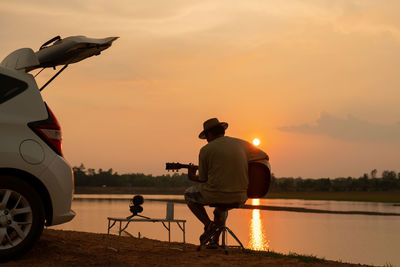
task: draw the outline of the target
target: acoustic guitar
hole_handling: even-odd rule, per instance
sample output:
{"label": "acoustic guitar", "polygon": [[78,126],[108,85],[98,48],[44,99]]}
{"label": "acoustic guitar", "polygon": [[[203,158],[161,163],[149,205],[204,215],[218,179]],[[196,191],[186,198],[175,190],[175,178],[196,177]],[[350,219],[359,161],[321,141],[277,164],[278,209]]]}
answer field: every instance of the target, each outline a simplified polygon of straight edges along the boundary
{"label": "acoustic guitar", "polygon": [[[266,195],[268,191],[270,186],[271,178],[270,166],[268,160],[258,160],[249,162],[248,168],[249,176],[249,182],[247,192],[247,196],[250,198],[260,198]],[[171,162],[173,163],[166,163],[166,170],[178,171],[180,169],[185,168],[189,168],[189,164],[185,164],[177,163]],[[194,165],[197,169],[199,167]]]}

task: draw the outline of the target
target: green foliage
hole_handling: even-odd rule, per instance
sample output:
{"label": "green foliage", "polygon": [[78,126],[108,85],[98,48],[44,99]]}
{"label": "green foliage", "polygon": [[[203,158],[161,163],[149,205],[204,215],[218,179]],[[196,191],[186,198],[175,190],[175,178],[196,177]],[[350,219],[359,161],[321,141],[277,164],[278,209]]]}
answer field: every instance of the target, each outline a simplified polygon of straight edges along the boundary
{"label": "green foliage", "polygon": [[386,170],[382,172],[382,178],[376,178],[377,170],[375,169],[371,171],[371,177],[366,173],[362,176],[358,178],[349,177],[345,178],[337,178],[333,179],[327,178],[313,179],[291,178],[276,178],[273,176],[271,183],[270,192],[345,192],[378,191],[385,191],[400,190],[400,173],[396,174],[396,172]]}
{"label": "green foliage", "polygon": [[75,186],[104,186],[123,187],[127,186],[146,187],[180,187],[189,186],[193,184],[187,177],[187,174],[180,173],[182,174],[175,173],[172,175],[166,175],[158,176],[146,175],[142,173],[122,174],[121,175],[115,172],[114,173],[112,168],[106,171],[99,169],[97,172],[93,169],[89,169],[86,171],[85,167],[82,163],[79,167],[73,167],[75,179]]}
{"label": "green foliage", "polygon": [[[270,192],[355,192],[400,190],[400,174],[393,171],[383,171],[381,179],[376,177],[376,168],[371,173],[370,179],[367,173],[357,179],[352,177],[329,179],[331,178],[309,179],[304,179],[300,177],[296,178],[276,178],[272,173]],[[87,169],[82,163],[79,167],[73,167],[75,178],[75,186],[88,186],[139,187],[188,187],[194,184],[188,178],[186,173],[173,173],[173,175],[168,175],[154,176],[141,173],[119,174],[111,168],[107,170],[98,169],[97,171],[91,168]]]}

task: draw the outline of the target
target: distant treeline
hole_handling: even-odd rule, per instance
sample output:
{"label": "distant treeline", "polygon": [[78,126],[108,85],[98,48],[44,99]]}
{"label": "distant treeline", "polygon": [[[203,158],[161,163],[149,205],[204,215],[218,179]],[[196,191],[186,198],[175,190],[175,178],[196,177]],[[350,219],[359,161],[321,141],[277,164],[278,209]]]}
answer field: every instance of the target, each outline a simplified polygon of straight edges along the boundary
{"label": "distant treeline", "polygon": [[85,166],[82,164],[78,167],[73,167],[75,179],[75,186],[98,186],[127,187],[125,186],[136,187],[183,187],[193,185],[193,182],[188,179],[187,175],[182,172],[175,172],[171,175],[154,176],[141,173],[123,174],[119,174],[112,169],[106,170],[98,169],[97,171],[90,168],[86,170]]}
{"label": "distant treeline", "polygon": [[[309,179],[305,179],[300,177],[296,178],[277,178],[272,175],[270,190],[272,192],[302,192],[325,191],[337,192],[354,191],[381,191],[400,190],[400,173],[384,170],[379,178],[377,175],[377,170],[373,169],[370,173],[366,173],[362,176],[358,178],[351,177],[330,179],[331,178]],[[111,169],[106,171],[101,169],[96,170],[91,168],[87,169],[82,163],[79,167],[74,167],[75,183],[76,186],[90,186],[135,187],[186,187],[195,184],[187,178],[187,174],[183,172],[157,176],[148,175],[140,173],[124,174],[119,174]]]}

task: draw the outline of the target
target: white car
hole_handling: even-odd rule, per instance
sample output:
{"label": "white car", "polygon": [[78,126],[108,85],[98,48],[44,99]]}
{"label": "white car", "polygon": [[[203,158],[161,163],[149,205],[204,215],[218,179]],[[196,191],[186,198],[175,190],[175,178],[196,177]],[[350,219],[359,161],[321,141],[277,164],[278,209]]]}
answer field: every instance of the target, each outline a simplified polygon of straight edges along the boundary
{"label": "white car", "polygon": [[[71,203],[74,189],[73,174],[71,167],[63,157],[61,128],[55,116],[48,105],[43,101],[40,91],[70,64],[78,62],[88,57],[99,54],[103,50],[111,46],[116,37],[111,37],[103,39],[92,39],[81,36],[76,36],[63,39],[57,37],[47,42],[36,52],[29,48],[25,48],[14,51],[0,63],[0,260],[6,260],[17,256],[27,251],[41,235],[44,225],[50,226],[67,222],[73,219],[75,214],[71,209]],[[40,68],[54,67],[59,65],[65,65],[49,82],[39,89],[33,76],[27,72]]]}

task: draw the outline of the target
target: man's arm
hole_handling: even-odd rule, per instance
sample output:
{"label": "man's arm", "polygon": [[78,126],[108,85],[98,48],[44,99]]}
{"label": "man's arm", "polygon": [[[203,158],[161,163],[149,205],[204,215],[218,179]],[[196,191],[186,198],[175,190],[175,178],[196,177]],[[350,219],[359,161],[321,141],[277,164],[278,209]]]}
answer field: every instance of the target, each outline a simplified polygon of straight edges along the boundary
{"label": "man's arm", "polygon": [[196,182],[206,182],[202,180],[199,179],[201,178],[197,175],[196,174],[198,167],[192,164],[189,164],[188,171],[188,176],[189,180]]}
{"label": "man's arm", "polygon": [[[207,181],[208,179],[207,162],[206,157],[207,159],[206,152],[203,147],[200,151],[199,156],[199,165],[198,167],[192,164],[189,164],[188,173],[188,178],[193,181],[203,183]],[[196,175],[196,170],[200,171],[198,175]]]}

